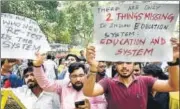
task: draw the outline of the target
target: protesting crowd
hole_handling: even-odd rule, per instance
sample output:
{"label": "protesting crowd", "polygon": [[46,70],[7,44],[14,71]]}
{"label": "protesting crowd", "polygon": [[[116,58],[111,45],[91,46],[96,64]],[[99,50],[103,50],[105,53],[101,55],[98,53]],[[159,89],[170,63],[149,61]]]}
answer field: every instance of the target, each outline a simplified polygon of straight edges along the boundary
{"label": "protesting crowd", "polygon": [[[17,96],[12,98],[16,100],[18,103],[23,105],[25,109],[179,109],[179,100],[177,97],[179,94],[179,67],[180,63],[179,50],[179,38],[173,38],[171,33],[177,17],[177,5],[156,5],[146,4],[138,5],[127,5],[122,8],[121,6],[107,7],[99,7],[95,9],[94,34],[93,44],[84,47],[80,50],[78,55],[69,51],[64,57],[58,57],[50,51],[48,43],[46,38],[37,25],[36,22],[30,19],[6,13],[2,14],[3,22],[3,35],[1,35],[2,40],[1,44],[2,48],[1,69],[1,91],[9,91],[13,93],[6,96]],[[2,97],[1,106],[4,109],[11,109],[4,105],[9,98],[1,93]],[[144,27],[144,22],[151,25],[159,25],[158,28]],[[139,11],[139,10],[143,12],[138,15],[133,15]],[[116,26],[121,23],[124,23],[124,27]],[[163,9],[169,7],[168,14]],[[156,15],[149,12],[153,11],[158,11]],[[20,109],[18,108],[14,108],[9,104],[12,109]],[[119,12],[127,12],[125,15]],[[167,28],[161,28],[163,24]],[[172,13],[170,17],[168,17],[170,12]],[[163,13],[161,16],[158,12]],[[11,24],[17,24],[12,26]]]}
{"label": "protesting crowd", "polygon": [[[26,60],[4,59],[1,62],[1,86],[4,88],[11,88],[13,92],[17,94],[19,98],[28,109],[44,109],[42,108],[54,109],[120,109],[169,109],[169,92],[174,91],[178,91],[179,87],[178,81],[179,73],[179,53],[178,48],[174,49],[173,62],[166,63],[167,65],[164,69],[161,62],[144,63],[134,62],[120,62],[122,61],[113,62],[95,61],[95,47],[91,46],[86,49],[86,57],[84,51],[81,51],[81,56],[79,57],[74,54],[69,54],[64,58],[59,60],[58,64],[54,61],[53,56],[49,55],[42,55],[36,52],[37,60]],[[175,44],[174,48],[179,46],[178,40],[172,40],[172,43]]]}

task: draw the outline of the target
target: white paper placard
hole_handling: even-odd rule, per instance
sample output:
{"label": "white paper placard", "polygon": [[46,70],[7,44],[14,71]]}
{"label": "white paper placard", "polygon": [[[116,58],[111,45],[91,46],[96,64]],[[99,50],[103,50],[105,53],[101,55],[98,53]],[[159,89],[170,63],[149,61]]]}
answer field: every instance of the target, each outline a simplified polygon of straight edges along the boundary
{"label": "white paper placard", "polygon": [[50,47],[48,43],[47,39],[36,22],[33,20],[25,17],[7,13],[1,13],[1,58],[9,58],[28,59],[35,59],[35,52],[38,51],[42,53],[46,52],[50,50]]}
{"label": "white paper placard", "polygon": [[179,11],[179,4],[121,4],[123,5],[115,6],[101,7],[97,7],[93,9],[94,13],[94,41],[96,48],[96,60],[110,61],[117,62],[115,61],[137,62],[141,62],[164,61],[172,61],[172,47],[170,42],[170,38],[173,34],[173,32],[178,15]]}

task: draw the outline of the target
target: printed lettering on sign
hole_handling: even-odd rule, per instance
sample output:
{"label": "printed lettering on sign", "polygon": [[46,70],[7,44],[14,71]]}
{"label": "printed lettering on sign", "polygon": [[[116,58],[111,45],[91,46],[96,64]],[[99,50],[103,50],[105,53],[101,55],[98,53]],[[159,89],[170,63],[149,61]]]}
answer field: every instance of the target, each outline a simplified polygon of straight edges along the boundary
{"label": "printed lettering on sign", "polygon": [[38,25],[34,20],[21,16],[5,13],[1,13],[1,58],[9,58],[28,59],[34,59],[35,57],[35,52],[39,51],[40,52],[46,52],[50,50],[50,47],[45,36],[40,29]]}
{"label": "printed lettering on sign", "polygon": [[94,8],[94,36],[93,40],[96,47],[96,59],[103,61],[114,61],[139,62],[168,61],[172,61],[172,47],[170,41],[171,36],[172,38],[175,25],[177,20],[179,7],[178,4],[151,4],[123,4],[118,6],[98,7]]}

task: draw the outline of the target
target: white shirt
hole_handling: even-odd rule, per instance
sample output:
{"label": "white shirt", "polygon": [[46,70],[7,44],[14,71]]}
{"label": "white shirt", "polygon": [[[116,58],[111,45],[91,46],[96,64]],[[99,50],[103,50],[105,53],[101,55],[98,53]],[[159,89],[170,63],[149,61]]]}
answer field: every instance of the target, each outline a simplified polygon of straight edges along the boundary
{"label": "white shirt", "polygon": [[112,66],[110,66],[106,68],[106,75],[110,78],[112,78]]}
{"label": "white shirt", "polygon": [[44,92],[44,91],[41,93],[39,97],[36,97],[29,88],[25,85],[24,86],[17,88],[12,88],[13,93],[17,96],[27,109],[60,109],[60,106],[59,95],[58,95],[55,93]]}
{"label": "white shirt", "polygon": [[48,78],[48,79],[53,80],[57,79],[56,78],[55,71],[56,68],[57,70],[57,66],[55,62],[49,59],[45,61],[44,61],[43,65],[44,65],[45,72]]}

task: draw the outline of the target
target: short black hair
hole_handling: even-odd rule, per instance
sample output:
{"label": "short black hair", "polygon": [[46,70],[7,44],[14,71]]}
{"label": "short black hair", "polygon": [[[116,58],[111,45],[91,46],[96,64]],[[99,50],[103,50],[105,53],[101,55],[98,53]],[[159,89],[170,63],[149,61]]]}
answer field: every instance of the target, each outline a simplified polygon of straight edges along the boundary
{"label": "short black hair", "polygon": [[154,77],[158,77],[159,79],[163,79],[164,80],[168,79],[168,77],[163,71],[161,68],[162,67],[157,66],[159,65],[154,64],[150,64],[148,65],[147,65],[143,67],[143,71],[145,75],[152,75]]}
{"label": "short black hair", "polygon": [[80,50],[80,53],[84,52],[84,50]]}
{"label": "short black hair", "polygon": [[134,65],[139,65],[139,68],[142,69],[142,63],[140,62],[135,62]]}
{"label": "short black hair", "polygon": [[70,65],[68,70],[70,74],[74,72],[72,71],[78,70],[76,69],[82,68],[85,74],[86,72],[87,74],[86,69],[84,64],[79,62],[76,62],[71,64]]}
{"label": "short black hair", "polygon": [[75,58],[78,63],[80,59],[74,54],[68,54],[65,59],[65,60],[69,59],[67,58],[71,56]]}
{"label": "short black hair", "polygon": [[55,58],[55,56],[52,56],[52,60],[56,59]]}
{"label": "short black hair", "polygon": [[1,68],[5,62],[5,59],[1,59]]}
{"label": "short black hair", "polygon": [[23,77],[26,73],[30,72],[33,72],[33,67],[32,66],[28,66],[25,70],[24,68],[23,75]]}
{"label": "short black hair", "polygon": [[47,56],[47,59],[52,59],[52,57],[49,53]]}
{"label": "short black hair", "polygon": [[28,60],[28,64],[27,62],[28,67],[32,67],[33,65],[33,60]]}

